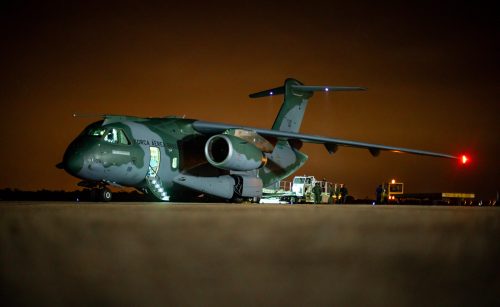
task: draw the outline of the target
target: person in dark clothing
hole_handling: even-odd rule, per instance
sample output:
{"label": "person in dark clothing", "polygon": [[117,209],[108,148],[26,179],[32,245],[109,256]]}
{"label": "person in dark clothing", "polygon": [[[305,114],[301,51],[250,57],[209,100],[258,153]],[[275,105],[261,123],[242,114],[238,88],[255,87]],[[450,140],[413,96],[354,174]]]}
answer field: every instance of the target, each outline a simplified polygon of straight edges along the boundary
{"label": "person in dark clothing", "polygon": [[314,203],[317,204],[321,203],[321,194],[322,190],[319,183],[316,183],[313,189],[314,199]]}
{"label": "person in dark clothing", "polygon": [[341,203],[345,204],[346,202],[346,198],[348,194],[348,190],[344,184],[343,183],[340,189],[341,199]]}
{"label": "person in dark clothing", "polygon": [[379,185],[376,190],[376,202],[377,204],[381,204],[382,198],[383,189],[382,185]]}
{"label": "person in dark clothing", "polygon": [[333,194],[334,196],[334,191],[333,187],[331,183],[329,183],[328,186],[328,192],[329,196],[328,200],[328,204],[333,204],[334,202]]}

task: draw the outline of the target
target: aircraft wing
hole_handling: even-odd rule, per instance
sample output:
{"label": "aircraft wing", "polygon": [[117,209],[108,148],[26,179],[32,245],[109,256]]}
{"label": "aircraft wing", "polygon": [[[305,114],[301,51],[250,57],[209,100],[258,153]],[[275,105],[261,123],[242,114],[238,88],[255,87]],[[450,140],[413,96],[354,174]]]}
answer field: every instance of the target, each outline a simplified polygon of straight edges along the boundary
{"label": "aircraft wing", "polygon": [[437,157],[454,159],[458,159],[458,157],[449,154],[432,152],[428,151],[391,146],[354,141],[328,137],[291,132],[240,126],[221,123],[217,123],[202,121],[194,121],[193,124],[194,129],[199,132],[205,134],[215,134],[222,133],[226,130],[231,128],[238,129],[252,130],[259,134],[259,135],[273,137],[280,139],[297,140],[304,142],[311,143],[323,144],[330,154],[337,151],[338,146],[343,146],[367,149],[373,156],[377,156],[382,151],[387,151]]}

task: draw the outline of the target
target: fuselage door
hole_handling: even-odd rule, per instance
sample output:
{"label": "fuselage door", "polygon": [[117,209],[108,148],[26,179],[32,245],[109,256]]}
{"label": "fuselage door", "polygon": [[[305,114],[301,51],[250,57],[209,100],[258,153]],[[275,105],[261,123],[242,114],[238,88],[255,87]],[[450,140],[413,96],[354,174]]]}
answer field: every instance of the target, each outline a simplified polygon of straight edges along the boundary
{"label": "fuselage door", "polygon": [[156,177],[158,173],[160,165],[160,161],[161,157],[160,150],[158,147],[150,147],[150,159],[148,175],[150,177]]}

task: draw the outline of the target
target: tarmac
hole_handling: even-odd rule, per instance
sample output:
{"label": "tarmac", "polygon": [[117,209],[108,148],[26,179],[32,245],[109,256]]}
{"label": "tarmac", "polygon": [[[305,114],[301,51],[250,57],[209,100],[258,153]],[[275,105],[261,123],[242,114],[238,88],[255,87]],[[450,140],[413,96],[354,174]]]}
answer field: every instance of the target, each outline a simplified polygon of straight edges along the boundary
{"label": "tarmac", "polygon": [[274,205],[127,203],[96,203],[0,202],[0,302],[2,306],[45,305],[196,306],[394,306],[500,306],[500,207],[381,206],[361,205]]}

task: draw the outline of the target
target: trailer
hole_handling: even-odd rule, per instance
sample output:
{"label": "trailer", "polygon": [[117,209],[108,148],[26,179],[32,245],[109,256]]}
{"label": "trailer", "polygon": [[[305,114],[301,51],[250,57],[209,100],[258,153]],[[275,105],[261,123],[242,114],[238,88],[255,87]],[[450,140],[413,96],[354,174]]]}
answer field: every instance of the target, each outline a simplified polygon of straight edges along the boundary
{"label": "trailer", "polygon": [[468,193],[446,192],[436,192],[434,193],[409,193],[398,195],[396,198],[396,202],[400,204],[421,204],[444,205],[476,205],[475,193]]}

